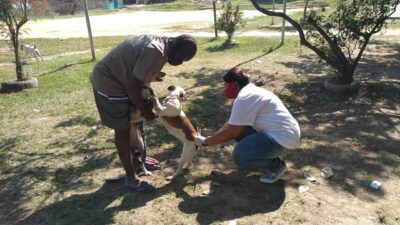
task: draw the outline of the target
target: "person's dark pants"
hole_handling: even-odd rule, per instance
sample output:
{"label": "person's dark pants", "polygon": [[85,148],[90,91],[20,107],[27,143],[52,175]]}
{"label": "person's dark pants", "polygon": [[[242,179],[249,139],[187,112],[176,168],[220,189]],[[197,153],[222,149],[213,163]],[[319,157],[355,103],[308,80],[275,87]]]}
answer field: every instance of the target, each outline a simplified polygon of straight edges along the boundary
{"label": "person's dark pants", "polygon": [[234,149],[232,155],[233,161],[240,167],[248,169],[266,169],[273,172],[277,171],[281,166],[283,162],[278,157],[283,155],[285,149],[271,137],[264,133],[258,132],[251,127],[247,125],[244,130],[239,137],[235,138],[237,144]]}

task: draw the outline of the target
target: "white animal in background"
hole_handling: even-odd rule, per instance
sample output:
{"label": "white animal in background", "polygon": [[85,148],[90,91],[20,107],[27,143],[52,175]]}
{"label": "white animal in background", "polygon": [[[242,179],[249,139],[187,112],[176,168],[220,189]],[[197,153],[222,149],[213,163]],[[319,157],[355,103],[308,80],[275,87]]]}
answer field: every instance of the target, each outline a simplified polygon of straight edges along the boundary
{"label": "white animal in background", "polygon": [[189,119],[185,114],[182,109],[180,101],[186,100],[186,94],[183,88],[173,85],[168,87],[169,93],[161,104],[160,103],[157,97],[153,97],[153,106],[158,116],[157,120],[161,122],[168,131],[169,133],[173,135],[181,141],[183,145],[183,149],[181,155],[178,167],[174,174],[166,178],[169,180],[171,180],[181,173],[183,169],[189,167],[192,159],[196,155],[197,151],[197,147],[194,141],[194,136],[197,135],[197,131],[194,128]]}
{"label": "white animal in background", "polygon": [[20,46],[21,51],[24,53],[26,58],[31,59],[33,56],[38,62],[38,57],[40,57],[43,63],[43,61],[44,61],[42,57],[38,48],[34,45],[32,45],[24,44]]}

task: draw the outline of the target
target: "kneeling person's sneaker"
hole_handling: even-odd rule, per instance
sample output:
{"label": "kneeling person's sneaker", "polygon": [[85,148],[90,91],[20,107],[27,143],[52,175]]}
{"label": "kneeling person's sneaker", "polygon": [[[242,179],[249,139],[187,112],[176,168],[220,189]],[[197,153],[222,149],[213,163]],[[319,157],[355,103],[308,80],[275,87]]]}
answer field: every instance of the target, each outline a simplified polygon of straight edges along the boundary
{"label": "kneeling person's sneaker", "polygon": [[287,170],[286,164],[282,161],[283,162],[281,166],[278,171],[274,172],[268,171],[267,173],[260,177],[260,182],[265,183],[275,183]]}

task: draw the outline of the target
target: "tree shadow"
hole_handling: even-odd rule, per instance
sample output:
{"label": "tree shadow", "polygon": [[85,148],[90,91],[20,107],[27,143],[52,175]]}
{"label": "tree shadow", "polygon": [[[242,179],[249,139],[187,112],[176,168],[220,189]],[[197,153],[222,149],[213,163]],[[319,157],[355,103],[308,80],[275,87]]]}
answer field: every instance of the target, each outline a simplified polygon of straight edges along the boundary
{"label": "tree shadow", "polygon": [[59,67],[59,68],[40,74],[39,74],[35,77],[40,77],[48,75],[53,73],[58,72],[71,67],[76,65],[80,65],[94,62],[91,60],[85,60],[85,61],[73,63],[66,64],[62,66]]}
{"label": "tree shadow", "polygon": [[[102,187],[93,192],[85,194],[78,194],[70,196],[40,209],[35,212],[16,224],[21,225],[30,224],[111,224],[115,222],[113,219],[115,214],[122,211],[128,211],[144,206],[149,202],[171,192],[175,192],[177,197],[184,199],[178,206],[181,211],[189,214],[198,213],[197,219],[200,224],[210,224],[215,221],[226,220],[240,217],[257,213],[265,213],[277,210],[282,204],[285,198],[284,186],[284,182],[280,181],[273,185],[263,185],[256,181],[252,177],[248,178],[243,182],[244,173],[239,173],[235,172],[222,177],[214,177],[210,176],[197,179],[192,183],[188,183],[186,179],[180,178],[168,183],[163,186],[156,188],[155,192],[148,194],[140,194],[127,191],[123,186],[121,181],[113,183],[104,183]],[[209,180],[220,182],[218,189],[222,189],[226,186],[230,192],[225,192],[221,190],[216,190],[219,196],[213,195],[209,197],[201,196],[192,197],[190,193],[185,192],[185,187],[190,186],[193,190],[199,183]],[[228,198],[225,196],[235,194],[236,198]]]}
{"label": "tree shadow", "polygon": [[[111,224],[115,222],[113,219],[115,214],[121,211],[129,211],[129,210],[144,206],[150,201],[172,191],[174,188],[174,183],[169,183],[163,187],[157,188],[156,192],[142,195],[137,193],[133,193],[124,188],[121,182],[117,182],[113,183],[104,183],[102,187],[95,191],[87,194],[81,194],[73,195],[55,203],[49,205],[35,212],[17,224],[21,225],[26,224],[98,224],[100,225]],[[119,203],[111,204],[116,201]]]}
{"label": "tree shadow", "polygon": [[209,53],[220,52],[225,51],[231,49],[240,47],[239,46],[239,44],[232,43],[230,44],[226,42],[221,43],[223,44],[213,46],[206,48],[206,51],[211,52]]}
{"label": "tree shadow", "polygon": [[250,59],[242,62],[236,65],[236,67],[238,67],[242,66],[242,65],[258,59],[267,55],[273,52],[283,46],[281,45],[283,44],[280,44],[275,47],[271,47],[265,51],[265,53]]}
{"label": "tree shadow", "polygon": [[[251,176],[248,172],[240,171],[234,171],[227,174],[219,175],[212,175],[195,180],[192,185],[194,188],[201,183],[207,180],[211,181],[211,193],[208,195],[196,196],[192,196],[181,189],[177,190],[177,197],[185,199],[177,206],[182,212],[191,214],[196,213],[196,218],[199,224],[212,224],[216,222],[226,221],[260,213],[262,214],[272,212],[280,208],[285,199],[285,192],[284,190],[285,182],[281,180],[273,184],[269,185],[262,184],[258,180],[259,176]],[[212,184],[219,184],[217,186]]]}
{"label": "tree shadow", "polygon": [[74,126],[75,125],[79,125],[92,126],[99,125],[99,121],[92,117],[82,116],[77,116],[74,118],[72,118],[66,121],[61,122],[55,126],[55,128],[68,127]]}
{"label": "tree shadow", "polygon": [[[325,65],[317,64],[315,58],[308,56],[297,62],[287,62],[281,63],[286,67],[292,68],[298,76],[299,81],[285,84],[285,89],[289,91],[278,95],[289,105],[295,118],[299,118],[302,131],[303,145],[298,149],[290,151],[286,158],[294,163],[294,169],[301,169],[308,166],[319,168],[327,166],[334,168],[335,176],[328,182],[333,188],[356,195],[361,191],[369,192],[377,196],[385,196],[386,190],[371,191],[368,184],[375,179],[384,179],[388,178],[387,167],[399,168],[396,158],[400,153],[396,146],[400,146],[400,140],[395,136],[399,134],[399,109],[400,86],[398,81],[393,80],[400,69],[397,62],[391,68],[385,67],[384,73],[379,73],[388,61],[392,62],[400,59],[397,52],[394,57],[382,58],[378,51],[366,56],[361,62],[354,79],[361,81],[361,87],[359,92],[353,95],[334,94],[326,91],[322,84],[327,77],[322,71],[326,71]],[[363,196],[366,200],[373,201],[369,196]]]}

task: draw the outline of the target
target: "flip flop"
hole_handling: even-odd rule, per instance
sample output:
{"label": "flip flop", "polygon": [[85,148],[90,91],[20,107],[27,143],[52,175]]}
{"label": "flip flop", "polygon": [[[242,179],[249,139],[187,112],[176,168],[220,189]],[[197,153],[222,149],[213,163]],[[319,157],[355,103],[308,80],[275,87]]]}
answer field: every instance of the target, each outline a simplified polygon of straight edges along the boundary
{"label": "flip flop", "polygon": [[154,158],[147,156],[146,155],[145,162],[145,163],[150,164],[159,164],[159,161]]}
{"label": "flip flop", "polygon": [[159,161],[154,158],[147,156],[145,159],[145,166],[148,170],[153,171],[153,170],[157,170],[161,169],[161,164],[160,166]]}

